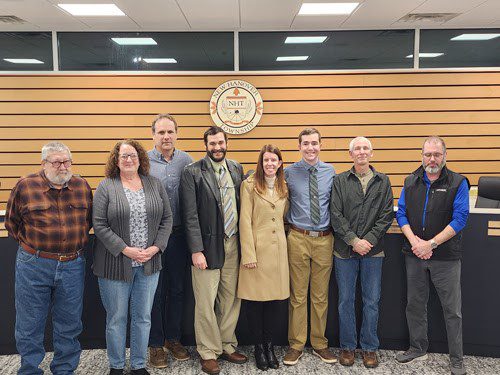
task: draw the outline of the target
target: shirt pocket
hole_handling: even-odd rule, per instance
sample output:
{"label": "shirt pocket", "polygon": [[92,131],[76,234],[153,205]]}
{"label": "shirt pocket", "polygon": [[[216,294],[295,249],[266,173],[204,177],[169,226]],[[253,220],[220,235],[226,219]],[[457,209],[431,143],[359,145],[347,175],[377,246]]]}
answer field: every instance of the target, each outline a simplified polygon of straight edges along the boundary
{"label": "shirt pocket", "polygon": [[74,201],[70,201],[68,206],[69,210],[68,215],[68,220],[70,225],[85,226],[87,225],[88,209],[89,211],[88,205],[84,202]]}
{"label": "shirt pocket", "polygon": [[48,202],[39,202],[35,203],[28,204],[26,208],[27,212],[27,217],[28,221],[32,226],[37,227],[43,227],[50,226],[53,221],[50,214],[51,204]]}

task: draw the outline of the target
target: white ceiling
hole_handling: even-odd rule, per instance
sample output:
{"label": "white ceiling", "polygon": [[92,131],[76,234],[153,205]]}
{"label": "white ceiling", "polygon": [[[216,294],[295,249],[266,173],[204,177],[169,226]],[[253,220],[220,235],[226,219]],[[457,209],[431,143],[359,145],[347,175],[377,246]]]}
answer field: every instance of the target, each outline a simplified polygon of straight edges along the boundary
{"label": "white ceiling", "polygon": [[[305,1],[297,0],[89,0],[0,0],[0,15],[13,15],[25,20],[25,24],[10,24],[0,23],[0,31],[172,31],[230,31],[305,30],[380,29],[403,28],[491,28],[500,27],[500,0],[309,0]],[[110,3],[113,2],[125,13],[127,17],[75,17],[58,8],[56,3]],[[351,16],[297,16],[301,2],[347,2],[356,1],[362,3]],[[421,22],[409,23],[398,20],[409,13],[436,13],[460,13],[459,16],[447,22]]]}

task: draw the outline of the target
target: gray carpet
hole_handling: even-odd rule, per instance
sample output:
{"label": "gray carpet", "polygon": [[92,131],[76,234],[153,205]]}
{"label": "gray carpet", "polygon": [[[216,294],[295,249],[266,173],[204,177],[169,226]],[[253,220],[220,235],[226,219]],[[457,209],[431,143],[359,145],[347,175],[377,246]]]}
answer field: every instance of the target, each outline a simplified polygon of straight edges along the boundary
{"label": "gray carpet", "polygon": [[[296,366],[290,367],[281,366],[279,370],[270,370],[265,372],[269,375],[294,374],[322,375],[339,374],[396,374],[433,375],[450,374],[448,356],[443,354],[430,354],[427,361],[409,365],[402,365],[396,362],[394,358],[396,351],[380,351],[380,366],[375,369],[367,369],[363,366],[361,356],[357,355],[356,363],[351,367],[344,367],[339,364],[330,365],[322,362],[311,353],[311,349],[306,349],[306,353]],[[80,375],[94,374],[99,375],[109,373],[105,350],[87,350],[82,353],[81,361],[76,373]],[[188,375],[201,373],[198,357],[193,348],[188,348],[195,359],[182,362],[176,361],[169,356],[169,366],[163,370],[149,369],[151,374]],[[500,374],[500,359],[494,358],[466,356],[464,360],[468,374],[489,375]],[[250,355],[250,361],[244,365],[236,365],[221,361],[221,374],[260,374],[264,373],[256,369],[253,360],[251,347],[243,347],[240,351]],[[16,374],[20,360],[18,355],[10,355],[8,356],[0,356],[0,375],[6,375]],[[42,366],[46,374],[50,374],[49,365],[53,353],[48,353],[43,361]],[[282,358],[286,349],[285,347],[276,349],[276,355]]]}

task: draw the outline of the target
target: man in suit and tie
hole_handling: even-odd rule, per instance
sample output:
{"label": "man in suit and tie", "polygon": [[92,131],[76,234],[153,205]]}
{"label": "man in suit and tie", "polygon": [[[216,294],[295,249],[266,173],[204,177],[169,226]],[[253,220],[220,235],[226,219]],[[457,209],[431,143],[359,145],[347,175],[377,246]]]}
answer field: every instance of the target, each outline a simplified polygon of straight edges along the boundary
{"label": "man in suit and tie", "polygon": [[239,265],[238,211],[240,186],[243,176],[242,166],[235,161],[225,158],[227,147],[227,135],[221,127],[212,126],[203,134],[207,154],[204,158],[185,167],[182,176],[180,188],[184,226],[189,250],[192,255],[192,279],[195,302],[195,334],[202,370],[209,374],[218,374],[220,370],[217,360],[218,357],[233,363],[241,364],[247,362],[247,357],[236,351],[237,343],[235,332],[241,302],[236,296]]}

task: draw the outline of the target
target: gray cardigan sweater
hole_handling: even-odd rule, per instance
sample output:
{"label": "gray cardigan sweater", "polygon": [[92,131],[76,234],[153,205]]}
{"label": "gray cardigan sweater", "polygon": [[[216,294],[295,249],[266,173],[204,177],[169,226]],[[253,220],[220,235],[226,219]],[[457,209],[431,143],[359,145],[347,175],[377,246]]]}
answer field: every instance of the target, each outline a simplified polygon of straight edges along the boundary
{"label": "gray cardigan sweater", "polygon": [[[122,250],[130,244],[130,208],[120,178],[107,178],[101,181],[94,195],[93,204],[93,225],[95,234],[93,272],[96,276],[113,280],[132,282],[132,263],[130,258],[122,254]],[[148,246],[156,246],[163,252],[166,248],[171,231],[173,219],[167,193],[159,180],[152,176],[144,176],[140,175],[144,190],[148,225]],[[145,274],[150,275],[161,270],[161,254],[157,253],[147,262],[143,265]]]}

